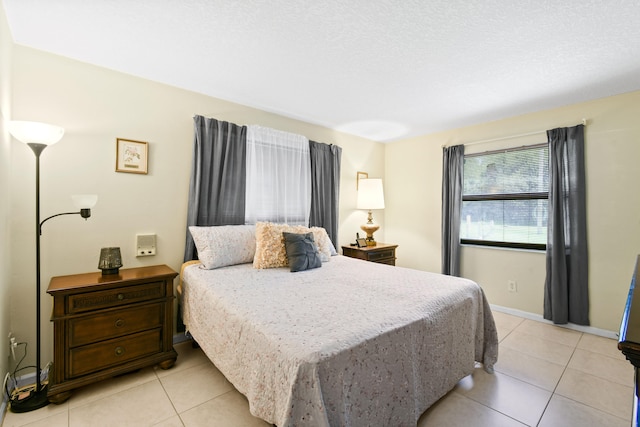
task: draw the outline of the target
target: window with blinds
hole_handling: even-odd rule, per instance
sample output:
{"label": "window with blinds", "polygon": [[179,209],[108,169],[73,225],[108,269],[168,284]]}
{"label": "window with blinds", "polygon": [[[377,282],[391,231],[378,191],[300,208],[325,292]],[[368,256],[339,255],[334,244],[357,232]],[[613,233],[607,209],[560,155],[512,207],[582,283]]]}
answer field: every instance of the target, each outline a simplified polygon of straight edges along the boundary
{"label": "window with blinds", "polygon": [[462,243],[495,246],[545,250],[547,235],[549,173],[548,143],[513,149],[466,155],[464,159],[464,175],[460,235]]}

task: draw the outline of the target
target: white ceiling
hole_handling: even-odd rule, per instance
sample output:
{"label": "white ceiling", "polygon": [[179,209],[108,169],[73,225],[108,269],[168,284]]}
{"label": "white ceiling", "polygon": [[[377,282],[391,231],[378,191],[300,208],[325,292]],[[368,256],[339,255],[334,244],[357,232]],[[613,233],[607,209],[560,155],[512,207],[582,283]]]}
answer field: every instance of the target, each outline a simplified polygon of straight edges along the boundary
{"label": "white ceiling", "polygon": [[141,77],[384,142],[456,128],[640,89],[640,2],[630,0],[238,0],[2,0],[15,43],[50,52]]}

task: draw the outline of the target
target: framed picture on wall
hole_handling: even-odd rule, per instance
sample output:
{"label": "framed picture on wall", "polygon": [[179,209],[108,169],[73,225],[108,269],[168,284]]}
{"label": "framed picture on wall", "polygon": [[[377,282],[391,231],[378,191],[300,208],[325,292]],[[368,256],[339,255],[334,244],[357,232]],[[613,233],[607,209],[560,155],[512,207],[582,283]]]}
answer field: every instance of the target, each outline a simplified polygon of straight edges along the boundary
{"label": "framed picture on wall", "polygon": [[148,174],[148,143],[146,142],[117,138],[116,163],[116,172],[121,172],[143,174]]}

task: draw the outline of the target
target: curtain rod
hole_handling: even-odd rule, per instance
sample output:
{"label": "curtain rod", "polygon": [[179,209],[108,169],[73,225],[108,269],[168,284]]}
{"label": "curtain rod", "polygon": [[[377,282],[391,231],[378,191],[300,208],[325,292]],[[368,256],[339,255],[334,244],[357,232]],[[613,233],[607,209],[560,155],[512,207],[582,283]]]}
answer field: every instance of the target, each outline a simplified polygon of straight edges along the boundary
{"label": "curtain rod", "polygon": [[[517,138],[534,135],[544,133],[546,133],[546,130],[537,131],[520,134],[501,137],[495,138],[476,141],[469,142],[461,144],[454,144],[457,145],[462,145],[467,146],[479,144],[504,140]],[[588,122],[588,119],[584,118],[581,120],[581,124],[586,126]],[[448,147],[451,145],[443,144],[442,148]]]}

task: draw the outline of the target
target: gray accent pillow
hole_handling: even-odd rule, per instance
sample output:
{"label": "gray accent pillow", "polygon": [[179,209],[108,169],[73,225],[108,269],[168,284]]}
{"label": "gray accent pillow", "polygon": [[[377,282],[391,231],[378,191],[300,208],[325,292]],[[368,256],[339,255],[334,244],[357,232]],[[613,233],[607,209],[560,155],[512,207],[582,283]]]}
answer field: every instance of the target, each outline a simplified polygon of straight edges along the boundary
{"label": "gray accent pillow", "polygon": [[283,232],[286,253],[291,272],[295,272],[322,267],[322,262],[317,247],[314,241],[313,233],[300,234],[296,233]]}

